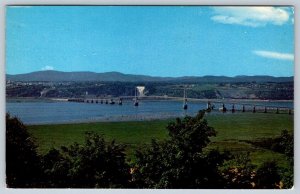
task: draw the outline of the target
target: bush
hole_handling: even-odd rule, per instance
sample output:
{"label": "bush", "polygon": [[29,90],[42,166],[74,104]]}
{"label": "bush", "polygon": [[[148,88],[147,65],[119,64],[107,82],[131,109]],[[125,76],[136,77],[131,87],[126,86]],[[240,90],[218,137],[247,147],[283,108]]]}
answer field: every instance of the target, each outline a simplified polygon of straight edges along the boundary
{"label": "bush", "polygon": [[23,123],[15,117],[10,117],[10,115],[6,113],[6,182],[8,187],[17,187],[21,188],[34,187],[40,187],[41,175],[42,173],[40,163],[40,158],[36,151],[36,146],[34,142]]}
{"label": "bush", "polygon": [[226,181],[225,188],[232,189],[249,189],[254,188],[255,184],[254,183],[254,178],[255,174],[254,170],[256,166],[252,164],[250,158],[250,154],[249,152],[247,153],[241,153],[234,155],[229,159],[231,160],[226,161],[222,167],[222,173]]}
{"label": "bush", "polygon": [[186,117],[182,120],[178,118],[175,123],[170,123],[167,128],[169,132],[170,139],[160,143],[153,140],[151,146],[145,150],[136,152],[136,163],[133,175],[134,181],[137,187],[142,188],[223,188],[223,179],[218,169],[222,164],[227,155],[221,154],[218,150],[213,150],[207,153],[203,153],[203,149],[208,145],[210,141],[209,137],[216,135],[216,131],[211,127],[208,126],[206,120],[203,119],[204,113],[202,110],[196,117]]}
{"label": "bush", "polygon": [[61,152],[53,148],[46,156],[45,154],[43,162],[46,176],[48,180],[47,187],[59,187],[82,188],[121,188],[128,187],[131,179],[129,166],[125,161],[124,146],[118,145],[113,141],[109,143],[105,142],[102,136],[94,133],[86,133],[85,144],[81,146],[80,144],[75,143],[69,147],[62,147]]}
{"label": "bush", "polygon": [[256,188],[263,189],[270,189],[279,188],[279,186],[281,178],[279,174],[279,170],[275,161],[269,161],[264,163],[263,163],[261,167],[258,169],[255,177],[256,183]]}

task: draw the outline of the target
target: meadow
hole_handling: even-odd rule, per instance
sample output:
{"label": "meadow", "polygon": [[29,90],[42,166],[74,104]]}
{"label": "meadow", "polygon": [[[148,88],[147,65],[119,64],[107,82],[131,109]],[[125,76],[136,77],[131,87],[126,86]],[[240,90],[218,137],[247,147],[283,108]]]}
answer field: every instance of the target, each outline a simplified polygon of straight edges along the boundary
{"label": "meadow", "polygon": [[[29,131],[35,139],[40,154],[44,154],[52,148],[58,148],[70,145],[76,142],[80,144],[84,142],[85,132],[92,131],[103,135],[106,141],[116,140],[117,143],[125,144],[128,163],[134,159],[134,151],[140,149],[150,144],[152,138],[160,142],[168,137],[168,133],[166,126],[175,119],[166,120],[140,121],[87,123],[44,125],[32,125],[28,126]],[[293,115],[284,114],[262,113],[245,113],[233,114],[229,113],[223,114],[212,114],[208,113],[205,118],[210,126],[214,127],[217,132],[217,136],[211,138],[211,142],[207,149],[212,149],[217,148],[221,150],[228,150],[234,153],[243,152],[250,152],[251,159],[254,164],[259,165],[265,161],[270,160],[274,160],[278,162],[279,166],[286,167],[288,164],[284,155],[273,151],[252,145],[247,141],[258,140],[264,138],[271,138],[279,136],[283,128],[293,133],[293,127],[294,119]]]}

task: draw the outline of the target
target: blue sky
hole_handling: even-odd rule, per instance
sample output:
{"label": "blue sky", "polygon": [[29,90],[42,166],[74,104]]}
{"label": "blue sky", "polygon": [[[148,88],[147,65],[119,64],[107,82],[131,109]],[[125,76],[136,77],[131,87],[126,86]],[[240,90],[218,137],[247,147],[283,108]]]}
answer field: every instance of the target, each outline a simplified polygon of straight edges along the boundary
{"label": "blue sky", "polygon": [[8,6],[6,10],[6,74],[17,74],[43,70],[104,72],[115,71],[130,74],[139,74],[157,76],[188,76],[221,75],[229,76],[244,75],[294,76],[294,15],[292,7],[219,7],[197,6],[46,6]]}

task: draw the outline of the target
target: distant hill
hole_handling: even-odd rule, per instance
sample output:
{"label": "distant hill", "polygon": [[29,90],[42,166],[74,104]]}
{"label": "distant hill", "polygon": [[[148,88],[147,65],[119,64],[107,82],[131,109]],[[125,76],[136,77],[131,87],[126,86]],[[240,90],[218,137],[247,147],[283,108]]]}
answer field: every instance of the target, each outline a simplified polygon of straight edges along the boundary
{"label": "distant hill", "polygon": [[155,77],[140,75],[136,75],[124,74],[117,72],[96,73],[94,72],[63,72],[51,70],[47,70],[49,71],[40,71],[29,73],[23,74],[11,75],[7,74],[6,76],[7,80],[16,81],[49,81],[53,82],[68,81],[114,81],[127,82],[148,81],[163,81],[169,79],[167,78]]}
{"label": "distant hill", "polygon": [[238,76],[234,77],[218,76],[207,76],[199,77],[195,76],[173,77],[155,77],[143,75],[139,75],[125,74],[117,72],[96,73],[94,72],[65,72],[50,70],[46,71],[40,71],[29,73],[23,74],[11,75],[7,74],[5,79],[12,81],[48,81],[52,82],[75,81],[81,82],[84,81],[108,81],[131,82],[182,82],[186,83],[190,82],[197,83],[208,83],[231,82],[254,82],[252,81],[261,82],[288,82],[293,81],[294,77],[284,77],[262,76]]}

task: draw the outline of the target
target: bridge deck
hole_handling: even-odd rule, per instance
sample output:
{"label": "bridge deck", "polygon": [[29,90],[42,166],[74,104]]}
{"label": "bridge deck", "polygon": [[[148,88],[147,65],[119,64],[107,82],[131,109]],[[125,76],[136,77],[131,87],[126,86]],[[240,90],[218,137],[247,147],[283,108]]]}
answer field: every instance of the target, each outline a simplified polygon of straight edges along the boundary
{"label": "bridge deck", "polygon": [[[289,107],[281,106],[267,105],[255,104],[255,100],[251,103],[247,102],[243,103],[244,99],[217,99],[203,99],[191,98],[187,98],[187,101],[194,102],[203,102],[208,103],[209,101],[212,105],[217,104],[226,105],[229,107],[233,106],[231,105],[239,106],[254,107],[254,106],[258,108],[259,109],[261,107],[271,109],[279,109],[294,110]],[[101,101],[109,101],[114,100],[112,101],[118,102],[120,99],[125,100],[132,100],[136,97],[134,96],[122,96],[118,97],[110,97],[80,98],[68,99],[68,101],[81,102],[89,102],[94,101],[92,102]],[[166,100],[183,101],[183,98],[181,97],[160,96],[138,96],[139,101],[140,100]],[[265,101],[266,103],[271,101]]]}

